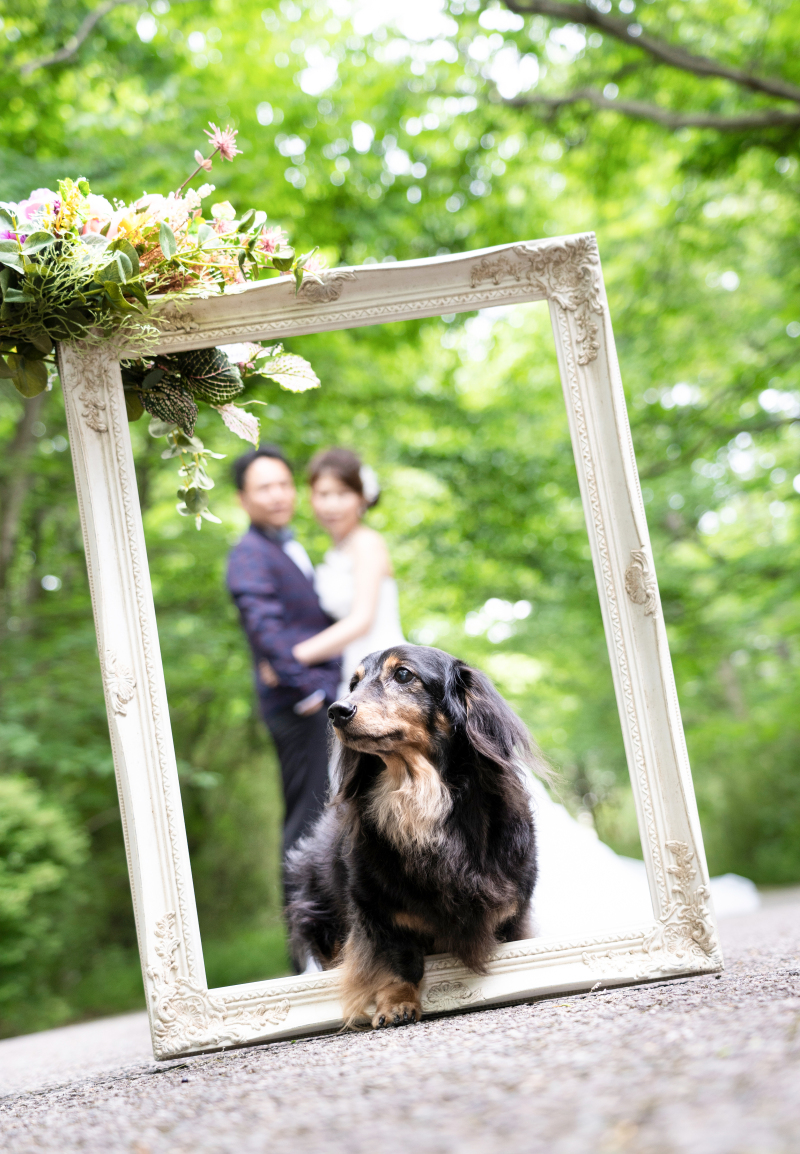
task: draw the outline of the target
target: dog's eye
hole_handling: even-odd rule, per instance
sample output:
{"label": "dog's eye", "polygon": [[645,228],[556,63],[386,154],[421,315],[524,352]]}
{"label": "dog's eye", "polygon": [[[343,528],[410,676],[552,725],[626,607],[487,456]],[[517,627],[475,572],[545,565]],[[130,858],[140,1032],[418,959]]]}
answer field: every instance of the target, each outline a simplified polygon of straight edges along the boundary
{"label": "dog's eye", "polygon": [[414,675],[410,670],[404,667],[399,667],[395,672],[394,676],[397,681],[402,684],[407,684],[413,679]]}

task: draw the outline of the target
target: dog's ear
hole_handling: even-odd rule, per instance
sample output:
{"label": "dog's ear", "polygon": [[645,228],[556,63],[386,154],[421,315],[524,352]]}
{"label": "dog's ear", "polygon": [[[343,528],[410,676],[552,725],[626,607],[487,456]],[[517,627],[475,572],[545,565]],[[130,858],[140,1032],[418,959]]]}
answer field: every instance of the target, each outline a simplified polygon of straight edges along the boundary
{"label": "dog's ear", "polygon": [[532,748],[529,734],[523,723],[501,696],[485,674],[461,662],[455,662],[448,672],[445,682],[444,705],[452,723],[462,729],[473,748],[490,761],[506,766],[515,761],[524,763],[543,776],[548,777],[547,767],[537,749]]}
{"label": "dog's ear", "polygon": [[476,672],[461,661],[453,660],[448,663],[445,669],[442,705],[445,713],[453,726],[457,728],[465,728],[467,719],[467,696],[471,683],[471,674]]}

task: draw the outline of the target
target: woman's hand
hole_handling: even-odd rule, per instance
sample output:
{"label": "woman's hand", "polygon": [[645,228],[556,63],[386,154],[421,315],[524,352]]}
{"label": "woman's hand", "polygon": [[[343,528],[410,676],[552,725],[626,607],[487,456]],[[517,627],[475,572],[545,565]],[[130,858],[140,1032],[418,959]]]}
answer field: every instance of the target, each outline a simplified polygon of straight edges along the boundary
{"label": "woman's hand", "polygon": [[292,654],[295,659],[302,664],[307,665],[314,663],[315,643],[319,637],[323,637],[326,631],[296,645],[292,648]]}

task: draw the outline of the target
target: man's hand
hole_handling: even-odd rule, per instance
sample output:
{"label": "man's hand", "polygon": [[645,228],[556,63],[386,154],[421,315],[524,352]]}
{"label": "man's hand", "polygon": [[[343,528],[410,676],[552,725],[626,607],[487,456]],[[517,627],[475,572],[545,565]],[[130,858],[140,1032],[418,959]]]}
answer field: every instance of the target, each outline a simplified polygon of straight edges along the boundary
{"label": "man's hand", "polygon": [[325,698],[324,690],[319,689],[313,693],[294,705],[293,709],[296,714],[303,717],[312,715],[318,712],[323,706]]}

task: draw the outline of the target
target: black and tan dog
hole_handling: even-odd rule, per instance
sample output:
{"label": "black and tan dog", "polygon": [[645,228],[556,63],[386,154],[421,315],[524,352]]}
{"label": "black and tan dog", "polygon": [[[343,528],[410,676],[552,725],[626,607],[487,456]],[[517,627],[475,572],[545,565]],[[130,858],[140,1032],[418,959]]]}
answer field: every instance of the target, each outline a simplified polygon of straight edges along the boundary
{"label": "black and tan dog", "polygon": [[289,879],[294,895],[289,914],[293,952],[298,960],[312,955],[325,968],[341,966],[343,1003],[348,1023],[370,1016],[374,1027],[417,1021],[421,1014],[419,990],[425,953],[450,952],[475,972],[482,972],[495,944],[529,937],[528,910],[536,875],[534,829],[523,775],[535,759],[525,728],[484,675],[436,648],[404,645],[367,657],[352,679],[349,695],[328,709],[340,747],[333,797],[311,834],[299,843],[289,859]]}

